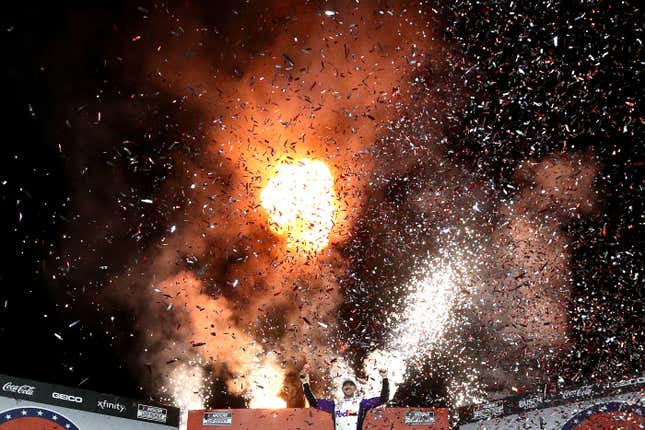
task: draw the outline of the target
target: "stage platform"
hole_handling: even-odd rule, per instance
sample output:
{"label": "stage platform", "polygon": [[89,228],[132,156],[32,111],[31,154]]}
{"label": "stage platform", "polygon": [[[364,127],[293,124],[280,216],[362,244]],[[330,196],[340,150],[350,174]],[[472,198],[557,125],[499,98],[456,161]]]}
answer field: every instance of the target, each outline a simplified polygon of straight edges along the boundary
{"label": "stage platform", "polygon": [[[266,409],[240,409],[202,410],[190,411],[188,418],[188,430],[212,430],[218,427],[239,430],[333,430],[333,424],[331,415],[312,408],[289,408],[276,410]],[[376,408],[369,411],[363,426],[363,430],[448,430],[448,409],[412,408]]]}

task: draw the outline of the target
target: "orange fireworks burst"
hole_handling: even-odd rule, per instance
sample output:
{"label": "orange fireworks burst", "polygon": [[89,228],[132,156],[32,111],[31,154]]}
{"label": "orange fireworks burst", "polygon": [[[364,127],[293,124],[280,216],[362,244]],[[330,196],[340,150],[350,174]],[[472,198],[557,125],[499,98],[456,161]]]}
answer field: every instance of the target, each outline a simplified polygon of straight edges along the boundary
{"label": "orange fireworks burst", "polygon": [[[349,262],[329,244],[350,240],[355,225],[373,191],[375,160],[370,149],[391,120],[400,116],[399,105],[417,89],[410,79],[420,67],[416,52],[428,51],[438,58],[442,51],[433,51],[433,37],[424,16],[405,8],[383,15],[369,2],[339,4],[333,16],[321,15],[318,5],[286,0],[277,11],[260,5],[249,9],[243,18],[255,23],[242,31],[233,30],[219,56],[205,48],[186,62],[186,45],[205,46],[202,32],[187,32],[181,42],[174,38],[146,59],[151,74],[178,77],[162,87],[207,115],[212,143],[199,163],[191,156],[181,161],[192,172],[189,204],[183,219],[194,216],[191,211],[200,204],[203,223],[193,222],[168,237],[149,274],[161,282],[161,290],[173,298],[173,312],[180,324],[158,318],[156,311],[148,313],[150,327],[163,326],[154,332],[157,337],[173,329],[178,332],[173,339],[159,338],[154,353],[155,369],[167,369],[165,362],[179,355],[183,360],[201,359],[211,364],[215,375],[224,379],[229,393],[246,397],[251,407],[277,408],[301,404],[302,396],[287,376],[307,359],[317,369],[330,360],[329,336],[336,330],[337,308],[342,302],[342,290],[336,278],[346,273]],[[187,250],[204,262],[208,275],[230,281],[232,288],[211,285],[189,270],[177,273],[177,250]],[[274,22],[283,21],[286,11],[297,14],[297,19],[287,19],[288,31],[274,31],[270,40],[256,46],[245,45],[253,33],[262,41]],[[196,97],[185,98],[186,87],[194,89],[196,81],[204,83]],[[273,321],[278,316],[297,331],[285,331]],[[269,358],[268,351],[276,351],[291,360]],[[191,21],[191,28],[201,28],[201,13]],[[176,402],[183,402],[187,393],[175,389]],[[209,42],[222,43],[219,33],[211,32]],[[302,326],[314,314],[319,326]],[[286,246],[275,246],[269,235],[277,237]],[[305,282],[311,289],[287,289]],[[186,8],[187,21],[192,15],[192,8]],[[187,349],[188,340],[198,341]],[[234,257],[236,264],[224,263]],[[200,390],[193,385],[190,393]]]}
{"label": "orange fireworks burst", "polygon": [[323,162],[304,159],[295,164],[283,164],[277,167],[276,172],[262,191],[260,195],[261,204],[268,214],[271,230],[277,234],[286,238],[288,246],[297,246],[315,252],[325,247],[329,241],[329,236],[334,224],[336,197],[333,187],[334,181],[330,170]]}

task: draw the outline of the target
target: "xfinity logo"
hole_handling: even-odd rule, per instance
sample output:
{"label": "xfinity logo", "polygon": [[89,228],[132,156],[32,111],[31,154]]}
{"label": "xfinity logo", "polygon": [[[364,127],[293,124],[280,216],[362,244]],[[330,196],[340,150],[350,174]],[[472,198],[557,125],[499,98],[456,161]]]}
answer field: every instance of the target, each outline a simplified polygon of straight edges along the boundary
{"label": "xfinity logo", "polygon": [[52,398],[65,401],[76,403],[83,403],[83,398],[66,394],[55,392],[52,393]]}
{"label": "xfinity logo", "polygon": [[15,385],[11,382],[7,382],[3,387],[2,390],[6,392],[10,392],[24,395],[33,396],[36,387],[28,385]]}
{"label": "xfinity logo", "polygon": [[102,410],[109,409],[117,411],[121,413],[125,412],[126,406],[117,402],[111,402],[107,400],[102,400],[97,402],[97,406]]}

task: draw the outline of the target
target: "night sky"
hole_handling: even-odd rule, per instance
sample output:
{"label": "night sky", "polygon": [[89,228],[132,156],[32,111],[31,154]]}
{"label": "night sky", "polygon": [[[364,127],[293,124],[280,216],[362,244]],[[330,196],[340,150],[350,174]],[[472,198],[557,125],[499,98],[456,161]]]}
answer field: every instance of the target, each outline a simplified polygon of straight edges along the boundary
{"label": "night sky", "polygon": [[[361,378],[370,377],[365,362],[376,350],[396,355],[408,368],[394,401],[406,405],[446,405],[642,374],[645,198],[642,96],[643,16],[637,2],[475,1],[428,2],[251,1],[110,3],[109,7],[77,2],[34,6],[20,3],[7,6],[1,20],[4,127],[0,175],[0,207],[4,255],[0,273],[0,373],[123,395],[197,405],[172,389],[184,383],[204,406],[241,407],[264,393],[263,376],[251,376],[258,367],[280,370],[279,395],[290,406],[303,406],[296,373],[308,362],[318,391],[331,392],[338,362]],[[313,252],[274,232],[257,195],[286,156],[291,164],[307,157],[330,165],[338,202],[328,244]],[[436,325],[409,324],[424,285],[442,294],[430,292],[423,320],[441,321]],[[193,376],[180,383],[176,371]]]}

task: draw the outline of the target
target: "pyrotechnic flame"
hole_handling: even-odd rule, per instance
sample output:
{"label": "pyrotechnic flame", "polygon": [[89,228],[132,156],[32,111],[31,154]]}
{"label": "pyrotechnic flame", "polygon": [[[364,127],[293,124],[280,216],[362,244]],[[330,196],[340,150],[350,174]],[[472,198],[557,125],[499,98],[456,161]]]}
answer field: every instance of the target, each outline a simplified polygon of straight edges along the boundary
{"label": "pyrotechnic flame", "polygon": [[248,407],[252,408],[275,409],[287,408],[286,401],[279,396],[283,389],[284,379],[284,372],[275,361],[273,357],[269,356],[263,363],[252,370],[248,378],[250,385],[246,391],[245,396],[249,401]]}
{"label": "pyrotechnic flame", "polygon": [[333,187],[334,181],[330,170],[323,162],[303,159],[295,164],[283,164],[278,166],[275,174],[260,194],[261,204],[269,215],[270,227],[275,233],[286,238],[288,246],[297,246],[316,252],[328,245],[329,235],[334,224],[335,203],[336,199]]}
{"label": "pyrotechnic flame", "polygon": [[189,410],[204,409],[207,400],[204,394],[203,382],[205,378],[204,370],[198,365],[181,365],[172,371],[168,378],[168,385],[166,389],[171,398],[170,400],[181,410],[180,425],[180,430],[185,430],[187,425],[187,415]]}
{"label": "pyrotechnic flame", "polygon": [[410,359],[421,353],[429,352],[434,344],[440,339],[449,320],[452,307],[456,301],[458,287],[459,275],[450,262],[438,257],[430,260],[424,264],[418,277],[410,282],[409,287],[410,294],[406,300],[407,304],[390,336],[387,346],[382,350],[375,350],[367,358],[364,363],[364,367],[370,378],[370,389],[374,389],[380,382],[377,372],[379,368],[387,368],[389,372],[389,379],[396,389],[405,379],[406,368]]}
{"label": "pyrotechnic flame", "polygon": [[450,381],[447,390],[453,406],[458,408],[464,406],[483,402],[486,398],[485,392],[478,384],[477,378],[479,376],[476,368],[472,368],[464,375],[466,379],[459,381],[454,379]]}

